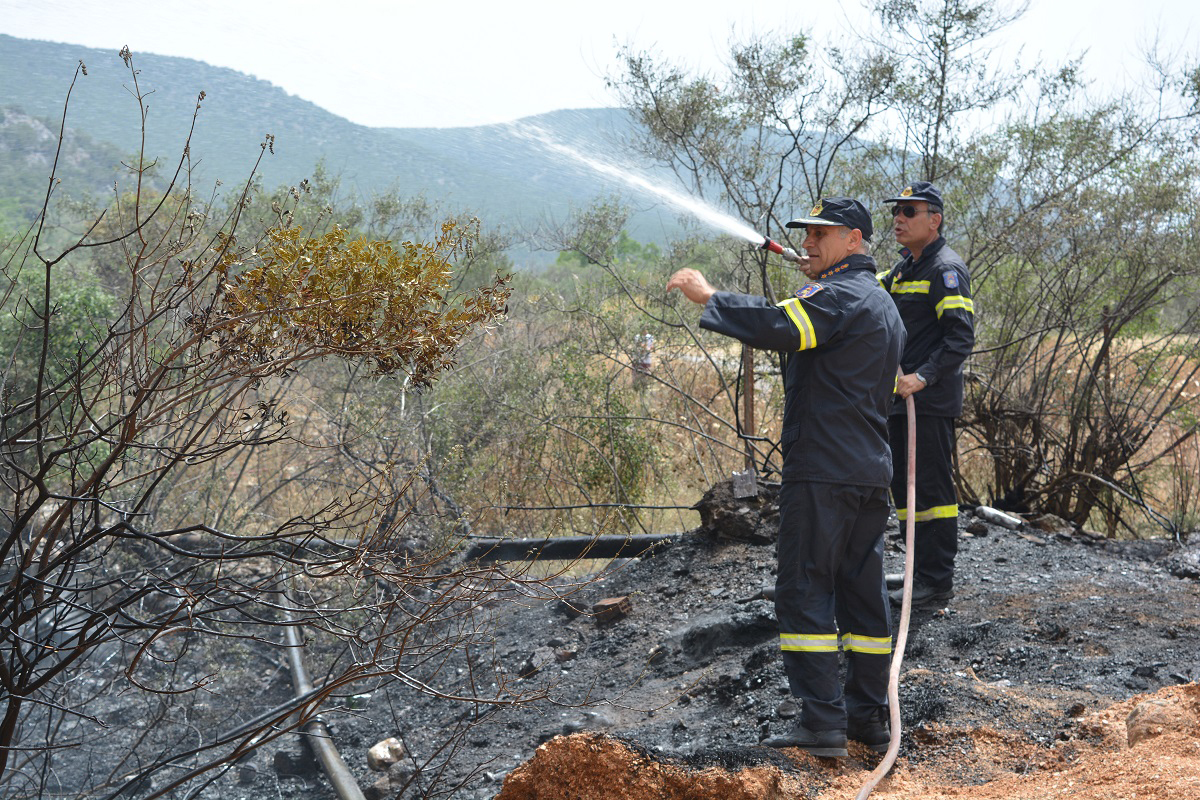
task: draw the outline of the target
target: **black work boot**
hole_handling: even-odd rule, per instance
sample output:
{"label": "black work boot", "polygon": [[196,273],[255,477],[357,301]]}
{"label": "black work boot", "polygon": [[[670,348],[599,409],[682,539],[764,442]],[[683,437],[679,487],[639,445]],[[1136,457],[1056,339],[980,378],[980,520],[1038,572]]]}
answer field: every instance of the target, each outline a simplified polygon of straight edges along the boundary
{"label": "black work boot", "polygon": [[861,718],[851,718],[848,723],[847,734],[848,738],[863,744],[873,751],[879,753],[885,753],[888,749],[891,737],[890,725],[886,709],[880,709]]}
{"label": "black work boot", "polygon": [[761,744],[773,748],[796,747],[816,756],[829,757],[843,757],[847,755],[846,743],[847,739],[846,731],[838,730],[810,731],[798,722],[791,732],[766,738]]}
{"label": "black work boot", "polygon": [[[952,586],[938,587],[919,581],[915,581],[912,593],[912,608],[932,608],[944,606],[955,595]],[[902,604],[903,594],[903,588],[888,593],[891,604],[898,607]]]}

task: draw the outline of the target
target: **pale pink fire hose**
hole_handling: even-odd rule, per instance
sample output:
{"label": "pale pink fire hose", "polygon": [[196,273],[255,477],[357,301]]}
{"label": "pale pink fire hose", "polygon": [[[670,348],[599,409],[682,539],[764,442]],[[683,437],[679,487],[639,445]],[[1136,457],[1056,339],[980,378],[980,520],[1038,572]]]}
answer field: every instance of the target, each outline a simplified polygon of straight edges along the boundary
{"label": "pale pink fire hose", "polygon": [[916,500],[915,495],[915,449],[916,427],[914,402],[910,394],[906,399],[907,424],[906,493],[906,545],[904,575],[900,621],[890,669],[888,692],[890,731],[891,736],[888,748],[883,758],[856,795],[856,800],[866,800],[893,765],[899,751],[901,730],[898,691],[899,678],[908,632],[911,610],[912,578],[914,565],[915,517]]}

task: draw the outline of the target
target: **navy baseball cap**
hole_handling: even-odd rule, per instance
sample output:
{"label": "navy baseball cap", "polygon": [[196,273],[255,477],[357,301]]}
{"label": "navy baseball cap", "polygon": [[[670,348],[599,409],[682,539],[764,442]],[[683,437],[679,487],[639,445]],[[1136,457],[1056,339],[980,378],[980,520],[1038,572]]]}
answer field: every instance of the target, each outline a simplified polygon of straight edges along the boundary
{"label": "navy baseball cap", "polygon": [[914,181],[902,190],[899,196],[883,200],[884,203],[892,203],[906,201],[924,201],[933,206],[937,206],[940,210],[944,205],[940,191],[931,183],[926,181]]}
{"label": "navy baseball cap", "polygon": [[844,226],[848,228],[860,230],[865,240],[870,240],[873,234],[873,225],[871,216],[861,202],[847,197],[821,198],[810,212],[810,216],[797,218],[786,223],[786,227],[793,228],[806,227],[810,225],[827,226]]}

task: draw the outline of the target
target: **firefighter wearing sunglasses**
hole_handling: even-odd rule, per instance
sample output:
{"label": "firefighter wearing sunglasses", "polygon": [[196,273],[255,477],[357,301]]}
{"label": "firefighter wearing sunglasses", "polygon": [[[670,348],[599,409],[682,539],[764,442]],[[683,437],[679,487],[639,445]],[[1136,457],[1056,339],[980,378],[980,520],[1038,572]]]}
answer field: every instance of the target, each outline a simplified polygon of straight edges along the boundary
{"label": "firefighter wearing sunglasses", "polygon": [[[963,406],[963,363],[974,346],[974,306],[970,291],[970,273],[962,258],[947,245],[942,233],[944,203],[940,191],[930,182],[915,181],[884,203],[891,205],[894,237],[902,247],[900,261],[878,277],[884,289],[890,293],[904,323],[907,335],[894,404],[888,422],[893,461],[892,495],[902,525],[910,513],[916,514],[913,607],[940,607],[953,597],[953,582],[958,533],[958,505],[952,469],[956,450],[954,426]],[[904,398],[912,395],[916,413],[916,509],[906,509],[907,413]],[[902,576],[888,576],[893,604],[900,605]]]}

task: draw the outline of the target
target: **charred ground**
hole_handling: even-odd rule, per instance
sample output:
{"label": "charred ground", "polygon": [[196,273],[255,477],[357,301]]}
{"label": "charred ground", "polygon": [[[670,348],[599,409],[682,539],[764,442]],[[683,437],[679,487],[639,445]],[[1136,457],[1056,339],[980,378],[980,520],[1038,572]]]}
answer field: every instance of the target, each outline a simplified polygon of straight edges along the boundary
{"label": "charred ground", "polygon": [[[419,767],[404,795],[466,798],[843,796],[862,781],[879,757],[852,744],[851,757],[838,763],[758,746],[761,739],[787,725],[798,709],[789,699],[778,653],[773,609],[761,590],[774,582],[774,494],[766,488],[748,502],[707,495],[703,526],[648,556],[622,564],[569,601],[514,596],[496,604],[498,652],[513,679],[546,688],[552,701],[517,709],[456,703],[394,688],[370,694],[360,709],[330,709],[325,718],[351,767],[368,787],[379,775],[366,770],[365,750],[381,738],[398,737]],[[900,692],[904,735],[897,768],[876,794],[882,797],[943,797],[929,787],[978,787],[973,797],[1036,796],[1005,788],[1007,782],[1086,764],[1093,755],[1110,764],[1126,743],[1125,716],[1145,695],[1154,693],[1194,710],[1200,665],[1200,550],[1168,541],[1114,542],[1044,518],[1015,531],[987,524],[964,511],[955,598],[947,608],[913,615]],[[331,798],[322,777],[285,765],[305,761],[303,746],[295,736],[281,747],[263,751],[209,789],[222,798]],[[628,613],[606,622],[589,612],[602,599],[628,597]],[[894,524],[888,534],[888,570],[903,568],[902,533]],[[1195,774],[1200,738],[1175,766]],[[1144,797],[1200,797],[1196,785]],[[437,750],[455,728],[465,731],[455,748]],[[1069,796],[1094,798],[1124,795],[1076,793]]]}

